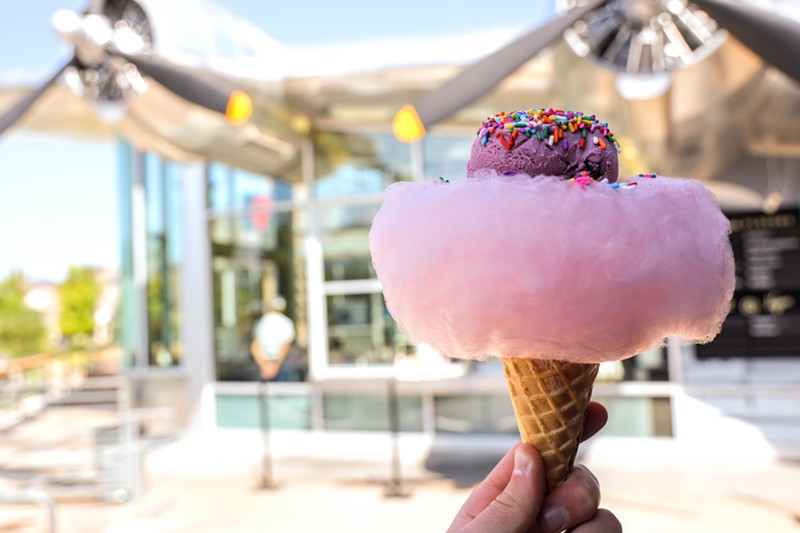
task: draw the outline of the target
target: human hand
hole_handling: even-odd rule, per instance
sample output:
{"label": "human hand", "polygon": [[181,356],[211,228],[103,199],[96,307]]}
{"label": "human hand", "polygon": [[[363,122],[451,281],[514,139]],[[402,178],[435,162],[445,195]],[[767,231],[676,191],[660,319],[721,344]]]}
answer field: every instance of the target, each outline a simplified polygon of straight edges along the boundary
{"label": "human hand", "polygon": [[[600,497],[599,483],[589,470],[582,466],[576,466],[564,482],[545,498],[545,475],[540,456],[533,447],[521,443],[512,448],[466,500],[447,533],[479,533],[492,532],[515,533],[550,533],[561,532],[568,528],[574,533],[622,533],[621,524],[609,510],[598,509]],[[590,438],[605,425],[608,415],[604,407],[596,402],[591,402],[588,407],[582,440]]]}
{"label": "human hand", "polygon": [[260,372],[263,379],[267,380],[271,380],[276,377],[279,372],[280,368],[280,362],[273,360],[264,360],[259,363]]}

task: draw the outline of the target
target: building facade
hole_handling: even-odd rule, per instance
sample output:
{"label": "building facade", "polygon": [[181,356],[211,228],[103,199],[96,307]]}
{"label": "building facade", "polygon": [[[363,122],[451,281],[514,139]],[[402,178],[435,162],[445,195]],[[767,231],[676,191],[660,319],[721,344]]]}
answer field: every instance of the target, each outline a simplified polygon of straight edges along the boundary
{"label": "building facade", "polygon": [[[368,232],[386,187],[396,181],[463,177],[472,139],[468,135],[431,135],[417,145],[400,144],[386,128],[358,131],[316,131],[301,144],[300,181],[256,174],[215,162],[178,164],[138,150],[120,140],[124,230],[123,301],[128,326],[125,345],[129,371],[137,378],[140,403],[173,405],[192,428],[259,428],[259,374],[250,349],[254,326],[269,300],[282,295],[297,332],[283,380],[270,383],[268,390],[271,427],[301,431],[388,431],[393,419],[390,409],[396,407],[399,430],[437,436],[516,436],[516,427],[501,366],[496,360],[477,363],[445,360],[429,347],[412,345],[388,313],[369,255]],[[672,343],[622,362],[603,364],[594,395],[612,411],[606,435],[696,438],[710,425],[723,427],[716,439],[747,438],[764,453],[796,453],[799,436],[792,417],[800,399],[794,389],[800,372],[797,356],[772,358],[768,352],[753,358],[699,357],[695,348]],[[763,432],[754,430],[765,415],[774,419]]]}
{"label": "building facade", "polygon": [[[674,341],[623,362],[603,365],[594,395],[612,411],[606,435],[670,437],[703,443],[718,454],[730,440],[749,440],[763,453],[799,454],[800,432],[800,249],[800,135],[788,117],[800,112],[800,92],[742,44],[721,35],[680,69],[653,76],[623,76],[610,65],[558,42],[494,85],[492,90],[435,127],[421,143],[401,144],[389,132],[393,112],[451,78],[466,63],[492,52],[514,36],[509,28],[473,35],[444,35],[290,52],[254,27],[209,2],[124,2],[137,17],[128,24],[119,1],[100,2],[111,27],[139,27],[144,51],[201,73],[204,79],[232,82],[253,96],[253,114],[248,124],[236,125],[124,67],[137,93],[122,97],[112,83],[115,125],[102,124],[91,110],[69,114],[75,95],[55,85],[32,127],[54,131],[92,130],[96,135],[119,135],[122,319],[125,366],[140,405],[171,405],[188,428],[259,428],[261,395],[266,389],[272,426],[297,431],[386,431],[391,425],[435,438],[473,435],[515,438],[516,426],[501,367],[495,360],[476,364],[447,360],[428,347],[412,345],[387,312],[369,254],[367,233],[387,187],[396,181],[463,178],[475,125],[490,113],[545,105],[591,111],[610,123],[622,146],[622,178],[642,171],[702,179],[738,226],[739,283],[731,317],[716,348],[704,351]],[[258,369],[250,352],[254,324],[276,296],[284,297],[296,334],[283,380],[260,388]],[[185,26],[186,12],[201,18],[204,25]],[[213,37],[188,30],[208,25]]]}

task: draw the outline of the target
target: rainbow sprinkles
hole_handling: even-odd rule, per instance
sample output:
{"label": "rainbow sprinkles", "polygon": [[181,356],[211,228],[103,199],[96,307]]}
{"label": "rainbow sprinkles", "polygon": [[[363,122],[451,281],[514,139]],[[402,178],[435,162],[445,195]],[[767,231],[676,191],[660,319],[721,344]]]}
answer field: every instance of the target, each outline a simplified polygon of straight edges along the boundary
{"label": "rainbow sprinkles", "polygon": [[[620,182],[609,183],[607,179],[603,179],[598,181],[591,177],[588,172],[585,171],[580,174],[570,179],[569,182],[580,187],[581,189],[585,189],[591,186],[600,185],[609,187],[613,189],[621,189],[625,190],[632,189],[638,186],[638,181],[632,180],[628,180]],[[658,176],[653,173],[641,173],[636,177],[639,179],[654,179]]]}
{"label": "rainbow sprinkles", "polygon": [[533,137],[551,147],[560,146],[566,151],[569,147],[569,142],[564,133],[580,134],[579,145],[582,150],[589,141],[605,150],[611,145],[619,152],[621,147],[606,123],[597,119],[595,115],[585,115],[581,112],[557,110],[550,108],[536,108],[525,111],[501,112],[484,120],[476,135],[483,137],[481,142],[484,146],[493,135],[509,150],[513,149],[517,136],[524,135],[529,139]]}

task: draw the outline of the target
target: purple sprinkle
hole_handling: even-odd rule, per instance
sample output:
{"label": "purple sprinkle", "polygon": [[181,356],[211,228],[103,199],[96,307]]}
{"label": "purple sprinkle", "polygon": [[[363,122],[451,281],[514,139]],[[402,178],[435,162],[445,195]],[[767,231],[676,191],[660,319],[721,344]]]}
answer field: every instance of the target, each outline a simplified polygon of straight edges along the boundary
{"label": "purple sprinkle", "polygon": [[567,150],[569,147],[569,145],[566,138],[564,138],[562,144],[564,149]]}
{"label": "purple sprinkle", "polygon": [[512,176],[517,174],[517,172],[516,171],[506,170],[508,171],[504,171],[503,174],[505,176]]}

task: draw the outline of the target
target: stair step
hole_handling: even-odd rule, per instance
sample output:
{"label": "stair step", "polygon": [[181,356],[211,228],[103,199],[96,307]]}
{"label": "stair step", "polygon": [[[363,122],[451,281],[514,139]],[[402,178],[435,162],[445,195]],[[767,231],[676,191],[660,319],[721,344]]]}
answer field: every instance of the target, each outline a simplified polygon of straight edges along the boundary
{"label": "stair step", "polygon": [[118,400],[118,391],[109,389],[111,390],[89,390],[87,391],[77,390],[60,399],[51,405],[68,405],[72,406],[81,405],[90,405],[109,404],[116,405]]}

